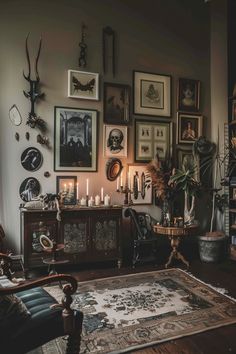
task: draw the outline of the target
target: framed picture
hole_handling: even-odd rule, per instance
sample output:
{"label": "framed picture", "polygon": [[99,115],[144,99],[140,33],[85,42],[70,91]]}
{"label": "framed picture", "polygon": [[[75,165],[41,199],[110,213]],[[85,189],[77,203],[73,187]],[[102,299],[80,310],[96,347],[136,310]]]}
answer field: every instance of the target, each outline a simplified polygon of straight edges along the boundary
{"label": "framed picture", "polygon": [[97,73],[86,72],[73,70],[68,70],[68,97],[75,98],[84,99],[95,100],[99,100],[99,74]]}
{"label": "framed picture", "polygon": [[27,170],[32,172],[37,170],[41,167],[43,159],[43,157],[41,153],[37,148],[33,147],[28,147],[30,148],[25,149],[22,154],[21,157],[21,163],[23,167]]}
{"label": "framed picture", "polygon": [[134,103],[134,114],[156,116],[160,116],[171,117],[171,76],[167,75],[163,75],[151,73],[142,72],[134,71],[133,74]]}
{"label": "framed picture", "polygon": [[232,102],[232,121],[236,121],[236,100],[235,98]]}
{"label": "framed picture", "polygon": [[97,167],[97,111],[95,110],[61,107],[55,107],[54,130],[54,171],[79,171],[81,172],[86,171],[96,171]]}
{"label": "framed picture", "polygon": [[177,120],[177,143],[182,143],[191,144],[195,141],[201,136],[202,136],[202,116],[200,115],[184,113],[178,113]]}
{"label": "framed picture", "polygon": [[57,184],[56,188],[57,194],[63,192],[65,196],[65,197],[63,200],[64,205],[72,205],[76,204],[76,189],[77,177],[75,176],[57,176]]}
{"label": "framed picture", "polygon": [[178,110],[183,111],[190,111],[197,112],[199,111],[200,95],[200,81],[198,80],[188,79],[184,78],[180,78],[178,82],[178,103],[177,101]]}
{"label": "framed picture", "polygon": [[194,157],[191,149],[178,148],[177,151],[177,163],[178,169],[182,169],[184,165],[185,169],[194,168],[195,164]]}
{"label": "framed picture", "polygon": [[172,155],[172,122],[160,122],[148,120],[135,120],[135,161],[147,162],[153,159],[156,155],[158,153],[160,159],[165,159],[167,155]]}
{"label": "framed picture", "polygon": [[236,201],[236,188],[233,188],[232,199],[235,199]]}
{"label": "framed picture", "polygon": [[[133,202],[133,204],[152,204],[152,184],[148,189],[145,185],[145,179],[146,179],[145,175],[146,169],[146,165],[140,164],[129,164],[128,166],[128,170],[129,174],[128,175],[130,179],[130,185],[132,193],[131,197]],[[135,179],[136,179],[138,188],[138,193],[135,193],[134,190]]]}
{"label": "framed picture", "polygon": [[130,123],[130,87],[127,85],[118,84],[110,83],[104,83],[104,122],[110,124],[118,124],[125,125]]}
{"label": "framed picture", "polygon": [[104,131],[103,135],[104,141],[104,156],[107,157],[127,157],[127,127],[125,126],[104,125]]}

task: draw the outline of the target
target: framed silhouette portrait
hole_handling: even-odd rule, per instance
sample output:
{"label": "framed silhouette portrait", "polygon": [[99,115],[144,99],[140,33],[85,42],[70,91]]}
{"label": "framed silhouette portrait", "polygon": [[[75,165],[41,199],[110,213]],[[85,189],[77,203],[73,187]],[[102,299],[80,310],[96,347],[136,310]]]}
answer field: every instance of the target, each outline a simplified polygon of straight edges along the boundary
{"label": "framed silhouette portrait", "polygon": [[127,157],[127,128],[128,127],[124,126],[104,125],[104,156],[107,157]]}
{"label": "framed silhouette portrait", "polygon": [[41,167],[43,159],[41,152],[36,148],[34,147],[30,147],[26,149],[25,149],[22,154],[21,157],[21,163],[24,169],[25,169],[32,172],[37,170]]}
{"label": "framed silhouette portrait", "polygon": [[192,144],[201,136],[202,136],[202,121],[203,117],[201,115],[184,113],[178,113],[177,120],[177,143],[181,143]]}
{"label": "framed silhouette portrait", "polygon": [[178,82],[178,99],[177,106],[179,111],[199,112],[200,98],[200,81],[198,80],[189,79],[185,78],[180,78]]}
{"label": "framed silhouette portrait", "polygon": [[38,197],[40,190],[40,185],[38,180],[37,179],[33,177],[28,177],[30,178],[27,178],[22,182],[20,187],[19,192],[21,198],[24,202],[28,202],[37,197]]}

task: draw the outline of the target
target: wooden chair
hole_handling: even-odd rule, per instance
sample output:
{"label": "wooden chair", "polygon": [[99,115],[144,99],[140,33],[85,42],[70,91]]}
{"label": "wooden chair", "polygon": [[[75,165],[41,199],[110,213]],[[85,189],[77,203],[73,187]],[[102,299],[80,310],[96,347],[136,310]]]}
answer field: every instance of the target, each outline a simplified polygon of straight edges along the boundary
{"label": "wooden chair", "polygon": [[137,263],[156,261],[157,259],[157,244],[158,240],[157,236],[153,233],[152,228],[150,221],[150,215],[146,213],[142,212],[138,212],[131,208],[127,208],[124,213],[125,217],[130,217],[132,222],[133,249],[133,253],[132,262],[134,268]]}
{"label": "wooden chair", "polygon": [[[23,354],[44,344],[51,340],[64,335],[68,335],[67,344],[67,349],[66,354],[78,354],[80,349],[81,334],[82,330],[83,314],[78,310],[72,310],[70,306],[72,302],[71,295],[75,293],[77,288],[77,282],[75,278],[69,275],[63,274],[58,274],[27,282],[8,288],[0,288],[0,297],[5,295],[14,294],[23,302],[31,316],[21,319],[18,318],[0,322],[0,352],[4,354]],[[57,281],[65,281],[69,283],[62,287],[64,296],[60,305],[55,299],[44,290],[41,286],[48,284]],[[10,257],[0,253],[1,265],[12,263]],[[1,274],[7,274],[5,267]]]}

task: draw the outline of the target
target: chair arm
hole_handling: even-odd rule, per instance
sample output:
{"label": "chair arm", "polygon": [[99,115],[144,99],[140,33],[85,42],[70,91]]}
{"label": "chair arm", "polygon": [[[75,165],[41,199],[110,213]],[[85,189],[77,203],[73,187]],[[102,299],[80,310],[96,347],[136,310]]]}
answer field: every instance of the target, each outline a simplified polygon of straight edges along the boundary
{"label": "chair arm", "polygon": [[31,281],[8,288],[0,288],[0,296],[12,294],[31,289],[35,287],[41,286],[57,281],[66,281],[70,284],[65,284],[63,287],[63,291],[66,296],[69,296],[75,293],[77,289],[77,282],[75,278],[73,276],[65,274],[56,274],[58,275],[53,275],[49,276],[39,279]]}

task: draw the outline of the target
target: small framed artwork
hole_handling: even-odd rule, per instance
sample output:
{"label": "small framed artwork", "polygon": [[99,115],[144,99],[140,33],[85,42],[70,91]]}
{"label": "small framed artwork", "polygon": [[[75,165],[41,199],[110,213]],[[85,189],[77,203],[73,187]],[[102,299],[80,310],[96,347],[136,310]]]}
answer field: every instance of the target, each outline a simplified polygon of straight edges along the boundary
{"label": "small framed artwork", "polygon": [[36,178],[32,177],[28,177],[22,182],[20,186],[19,193],[21,198],[24,202],[28,202],[38,197],[38,196],[40,192],[40,184],[38,180]]}
{"label": "small framed artwork", "polygon": [[68,70],[68,97],[75,98],[84,99],[95,100],[99,100],[99,74],[97,73],[87,72],[72,70]]}
{"label": "small framed artwork", "polygon": [[172,155],[172,122],[160,122],[148,120],[135,120],[135,161],[140,162],[147,162],[151,160],[158,154],[159,158],[163,160],[168,156]]}
{"label": "small framed artwork", "polygon": [[177,160],[178,169],[183,169],[183,167],[187,170],[195,167],[195,163],[193,154],[191,149],[178,148],[177,152],[177,156],[178,162]]}
{"label": "small framed artwork", "polygon": [[232,199],[236,200],[236,188],[233,188],[232,197]]}
{"label": "small framed artwork", "polygon": [[41,167],[43,159],[41,152],[38,149],[34,147],[30,147],[26,149],[25,149],[22,154],[21,157],[21,163],[23,167],[27,170],[32,172],[37,170]]}
{"label": "small framed artwork", "polygon": [[[130,181],[128,181],[130,184],[130,188],[132,192],[131,197],[134,205],[135,204],[152,204],[152,184],[148,189],[145,182],[146,180],[146,165],[140,164],[129,164],[128,167],[128,178],[130,178]],[[136,185],[136,193],[135,190],[135,183]]]}
{"label": "small framed artwork", "polygon": [[201,136],[202,136],[202,121],[203,117],[201,115],[184,113],[178,113],[177,120],[177,143],[182,143],[191,144],[195,141]]}
{"label": "small framed artwork", "polygon": [[97,171],[97,110],[62,107],[55,107],[54,130],[54,171],[72,171],[76,172],[93,171]]}
{"label": "small framed artwork", "polygon": [[126,125],[130,123],[130,86],[121,84],[108,83],[104,83],[104,122],[110,124],[117,124]]}
{"label": "small framed artwork", "polygon": [[141,115],[159,116],[170,117],[171,115],[171,76],[167,75],[163,75],[151,73],[142,72],[134,71],[133,74],[134,105],[134,114]]}
{"label": "small framed artwork", "polygon": [[127,157],[127,127],[125,126],[104,125],[104,130],[103,134],[104,140],[104,156],[107,157]]}
{"label": "small framed artwork", "polygon": [[236,100],[235,98],[232,102],[232,121],[236,121]]}
{"label": "small framed artwork", "polygon": [[178,103],[177,101],[178,110],[183,111],[190,111],[197,112],[199,111],[200,95],[200,81],[198,80],[188,79],[184,78],[180,78],[178,82]]}
{"label": "small framed artwork", "polygon": [[56,188],[57,194],[62,193],[63,193],[65,197],[64,197],[63,201],[64,205],[72,205],[76,204],[76,189],[77,177],[75,176],[57,176],[57,184]]}

